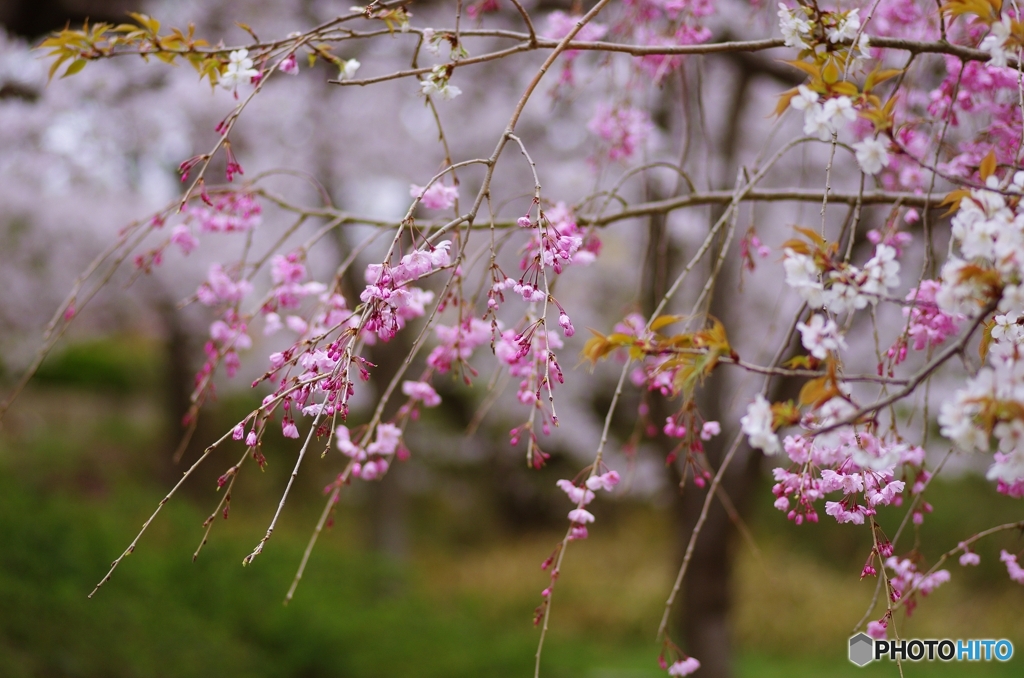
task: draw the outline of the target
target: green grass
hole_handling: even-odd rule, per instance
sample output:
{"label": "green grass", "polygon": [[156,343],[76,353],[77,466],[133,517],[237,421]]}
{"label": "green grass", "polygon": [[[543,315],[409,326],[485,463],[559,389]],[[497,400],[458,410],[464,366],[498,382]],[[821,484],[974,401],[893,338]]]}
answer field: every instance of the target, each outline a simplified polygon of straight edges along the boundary
{"label": "green grass", "polygon": [[113,339],[99,339],[73,343],[55,352],[44,361],[34,377],[35,383],[56,386],[69,386],[92,391],[97,390],[120,393],[137,393],[158,386],[163,368],[159,343],[140,337],[125,337]]}
{"label": "green grass", "polygon": [[[430,594],[411,572],[396,569],[357,551],[343,535],[327,535],[314,554],[307,575],[290,607],[280,604],[301,554],[307,520],[290,520],[251,566],[242,569],[240,559],[257,542],[259,526],[233,518],[222,525],[195,565],[189,558],[199,538],[202,513],[185,501],[169,505],[136,550],[92,600],[85,598],[112,558],[126,544],[155,495],[144,490],[121,489],[101,502],[85,502],[62,494],[28,490],[5,473],[0,488],[0,610],[0,676],[207,676],[216,674],[258,676],[508,676],[529,674],[537,635],[521,609],[494,614],[483,601],[461,596],[442,598]],[[545,661],[547,676],[569,676],[592,670],[651,667],[651,654],[554,632]],[[396,577],[401,594],[385,594]]]}
{"label": "green grass", "polygon": [[[156,462],[169,446],[159,439],[160,418],[150,399],[115,389],[83,399],[72,390],[51,385],[27,392],[0,433],[0,677],[175,677],[239,675],[256,678],[492,676],[531,676],[538,633],[530,621],[548,577],[537,567],[561,536],[549,530],[503,532],[494,508],[481,504],[481,489],[454,498],[437,490],[410,497],[410,559],[399,566],[371,556],[366,549],[366,487],[347,490],[334,527],[318,544],[296,597],[287,608],[281,604],[322,503],[319,489],[338,469],[315,458],[306,465],[273,538],[251,567],[240,566],[266,529],[295,456],[293,449],[268,444],[269,471],[247,466],[234,492],[231,519],[217,520],[210,541],[195,564],[190,558],[202,535],[201,523],[219,498],[213,483],[240,451],[216,456],[162,511],[133,553],[92,600],[86,597],[181,471]],[[757,495],[750,525],[760,553],[738,542],[734,620],[738,677],[898,676],[896,665],[885,662],[859,669],[846,661],[846,639],[870,600],[874,581],[856,581],[867,548],[866,531],[828,521],[796,528],[774,509],[766,487]],[[634,678],[666,675],[656,667],[655,629],[677,565],[667,510],[609,502],[596,507],[601,527],[569,550],[557,588],[542,674],[547,677]],[[982,566],[966,569],[951,561],[953,581],[925,600],[900,631],[910,637],[1009,637],[1024,654],[1024,588],[1010,583],[998,558],[998,548],[1016,549],[1017,535],[1006,533],[981,544]],[[919,534],[928,561],[975,530],[1019,517],[1021,503],[997,497],[981,478],[933,485],[933,512]],[[904,676],[1020,676],[1017,656],[1008,663],[906,663]],[[471,469],[458,481],[467,484],[481,472]],[[882,514],[879,520],[890,530],[896,516]],[[225,401],[222,407],[243,410],[242,404]]]}
{"label": "green grass", "polygon": [[[448,585],[445,573],[460,565],[456,556],[433,559],[428,549],[401,568],[374,558],[361,547],[360,507],[342,506],[337,526],[321,539],[294,600],[287,608],[282,603],[323,500],[308,486],[299,487],[265,553],[244,569],[240,563],[264,532],[290,465],[274,456],[268,473],[251,475],[236,494],[230,520],[217,519],[211,539],[195,564],[190,558],[202,535],[201,523],[219,496],[211,490],[220,466],[212,467],[191,491],[170,501],[110,581],[91,600],[86,597],[166,491],[139,460],[154,451],[153,412],[129,408],[98,416],[124,401],[97,402],[93,408],[77,409],[50,390],[28,395],[0,441],[0,664],[0,677],[61,676],[99,677],[244,675],[253,677],[380,676],[519,676],[531,673],[538,632],[529,621],[546,579],[536,566],[541,550],[530,554],[531,576],[526,595],[494,599],[470,587]],[[544,658],[545,676],[658,675],[650,645],[606,634],[595,638],[554,628]]]}

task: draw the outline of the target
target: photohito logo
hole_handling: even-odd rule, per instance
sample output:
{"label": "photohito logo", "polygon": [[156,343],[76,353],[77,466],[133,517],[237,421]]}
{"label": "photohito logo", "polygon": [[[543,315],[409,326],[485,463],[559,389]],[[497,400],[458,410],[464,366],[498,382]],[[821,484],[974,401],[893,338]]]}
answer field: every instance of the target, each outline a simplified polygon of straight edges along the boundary
{"label": "photohito logo", "polygon": [[1005,639],[922,639],[876,640],[864,633],[859,633],[849,639],[849,661],[861,667],[875,660],[887,659],[891,661],[902,660],[906,661],[937,660],[945,662],[954,661],[1008,661],[1013,655],[1013,643]]}

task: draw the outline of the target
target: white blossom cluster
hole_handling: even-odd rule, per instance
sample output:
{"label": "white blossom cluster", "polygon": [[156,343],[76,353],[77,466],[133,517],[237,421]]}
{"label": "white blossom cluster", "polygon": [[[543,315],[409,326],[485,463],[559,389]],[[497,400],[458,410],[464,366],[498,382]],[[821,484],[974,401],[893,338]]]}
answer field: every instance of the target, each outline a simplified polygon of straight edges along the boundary
{"label": "white blossom cluster", "polygon": [[809,353],[820,360],[825,359],[829,351],[836,351],[847,348],[846,342],[835,321],[820,314],[814,314],[807,323],[799,322],[796,326],[801,334],[802,343]]}
{"label": "white blossom cluster", "polygon": [[785,249],[784,266],[787,284],[795,289],[812,308],[826,306],[832,312],[838,314],[865,308],[869,303],[876,304],[880,297],[886,295],[899,284],[900,265],[896,258],[896,250],[891,245],[878,244],[874,256],[860,269],[853,265],[843,264],[824,275],[813,257],[796,251],[790,248]]}
{"label": "white blossom cluster", "polygon": [[987,478],[1024,489],[1024,358],[1024,330],[1019,323],[1022,319],[1016,312],[997,315],[991,332],[992,342],[988,351],[988,364],[948,401],[942,405],[939,417],[942,435],[956,443],[961,449],[989,451],[991,436],[996,439],[999,450]]}
{"label": "white blossom cluster", "polygon": [[778,15],[779,19],[779,25],[787,47],[806,49],[810,47],[804,39],[810,37],[814,23],[808,20],[807,16],[802,7],[796,10],[791,10],[780,2]]}
{"label": "white blossom cluster", "polygon": [[791,99],[790,103],[791,107],[804,113],[804,133],[811,136],[815,136],[824,142],[831,139],[833,134],[838,134],[848,122],[854,122],[857,118],[857,113],[853,106],[852,99],[846,96],[840,96],[826,99],[822,103],[820,95],[804,85],[799,85],[798,94]]}
{"label": "white blossom cluster", "polygon": [[996,315],[989,331],[988,363],[942,406],[939,418],[942,434],[964,450],[990,450],[993,436],[999,450],[988,473],[988,479],[999,481],[1001,491],[1018,496],[1024,491],[1024,331],[1020,323],[1024,302],[1024,217],[1013,195],[1024,190],[1024,172],[1017,172],[1008,186],[1000,186],[995,177],[989,177],[986,189],[974,190],[961,201],[958,212],[952,221],[952,234],[962,257],[951,257],[943,269],[941,287],[935,297],[941,311],[977,314],[992,302],[995,293],[1001,289]]}
{"label": "white blossom cluster", "polygon": [[[825,13],[827,19],[823,22],[825,33],[830,43],[834,44],[857,39],[857,48],[861,56],[865,54],[869,46],[869,36],[862,31],[862,26],[859,16],[859,7],[844,13]],[[801,6],[794,10],[779,2],[777,15],[779,19],[779,27],[787,46],[802,49],[810,49],[807,40],[811,38],[816,24],[811,18],[810,10]]]}
{"label": "white blossom cluster", "polygon": [[437,95],[444,100],[450,100],[455,98],[463,93],[460,88],[449,83],[449,75],[444,65],[434,66],[430,75],[420,81],[420,93],[425,96]]}
{"label": "white blossom cluster", "polygon": [[[804,133],[827,142],[845,128],[846,124],[857,120],[857,112],[850,97],[844,96],[832,97],[822,101],[820,94],[801,84],[797,89],[797,93],[790,101],[790,107],[804,113]],[[868,137],[852,145],[861,170],[870,175],[876,175],[889,164],[890,158],[887,144],[880,139]]]}
{"label": "white blossom cluster", "polygon": [[[942,285],[935,298],[941,310],[947,313],[975,314],[985,307],[991,297],[991,291],[994,286],[1004,287],[999,309],[1004,312],[1024,310],[1024,288],[1021,284],[1024,277],[1024,215],[1019,206],[1013,209],[993,176],[987,180],[988,189],[976,189],[961,201],[958,212],[952,220],[952,234],[962,256],[951,256],[942,270]],[[1012,181],[1004,190],[1009,193],[1024,193],[1024,172],[1016,172]]]}

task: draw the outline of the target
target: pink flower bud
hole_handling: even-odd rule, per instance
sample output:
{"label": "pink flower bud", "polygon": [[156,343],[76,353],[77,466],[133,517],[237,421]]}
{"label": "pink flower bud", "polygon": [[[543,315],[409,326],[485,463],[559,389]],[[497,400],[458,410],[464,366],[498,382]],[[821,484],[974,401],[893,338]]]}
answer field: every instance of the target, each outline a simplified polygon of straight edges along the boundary
{"label": "pink flower bud", "polygon": [[379,471],[377,462],[371,461],[367,461],[362,467],[360,477],[364,480],[372,480],[378,477]]}
{"label": "pink flower bud", "polygon": [[589,511],[581,508],[577,508],[569,512],[568,517],[573,524],[583,525],[594,522],[595,518]]}
{"label": "pink flower bud", "polygon": [[559,316],[559,324],[562,328],[565,336],[570,337],[574,335],[575,331],[569,317],[566,313],[562,312]]}
{"label": "pink flower bud", "polygon": [[867,634],[878,641],[886,638],[887,621],[883,618],[882,620],[869,622],[867,626]]}

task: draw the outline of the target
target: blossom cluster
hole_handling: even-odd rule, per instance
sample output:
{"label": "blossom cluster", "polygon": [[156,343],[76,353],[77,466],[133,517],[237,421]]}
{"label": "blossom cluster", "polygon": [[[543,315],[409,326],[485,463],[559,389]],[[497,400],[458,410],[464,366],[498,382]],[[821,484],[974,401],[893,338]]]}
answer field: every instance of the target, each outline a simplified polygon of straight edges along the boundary
{"label": "blossom cluster", "polygon": [[802,111],[804,116],[804,133],[818,138],[823,141],[829,141],[834,134],[838,134],[848,123],[857,120],[857,112],[850,97],[841,95],[822,100],[821,95],[804,85],[799,85],[798,94],[791,99],[790,106],[797,111]]}
{"label": "blossom cluster", "polygon": [[[531,236],[519,266],[526,272],[518,284],[523,285],[527,277],[532,275],[530,289],[536,289],[540,271],[539,264],[551,269],[559,275],[565,267],[573,264],[585,266],[593,262],[600,251],[601,240],[593,234],[586,234],[576,221],[572,210],[561,201],[549,210],[542,213],[542,218],[537,222],[532,222],[527,218],[520,218],[520,226],[532,229]],[[516,292],[522,294],[527,301],[535,301],[540,299],[529,297],[529,293],[524,293],[517,287]]]}
{"label": "blossom cluster", "polygon": [[611,491],[620,481],[620,475],[614,470],[592,475],[580,486],[567,479],[562,479],[556,482],[557,487],[565,492],[569,498],[577,507],[567,514],[571,524],[569,540],[585,539],[588,535],[586,525],[594,522],[595,516],[584,508],[596,497],[595,492],[600,490]]}
{"label": "blossom cluster", "polygon": [[[825,513],[840,523],[864,524],[866,518],[875,514],[878,507],[898,503],[907,481],[895,479],[899,470],[906,467],[911,469],[915,493],[924,487],[917,484],[924,461],[924,450],[920,447],[881,438],[869,432],[856,432],[848,428],[842,428],[834,433],[814,438],[804,434],[788,435],[781,446],[792,464],[789,469],[778,467],[773,472],[776,483],[773,487],[776,508],[787,513],[788,518],[799,524],[805,519],[817,523],[818,515],[815,503],[834,491],[843,494],[838,501],[830,500],[825,501]],[[829,423],[842,408],[839,404],[828,404],[823,408],[825,415],[818,421]],[[761,442],[752,437],[751,444]]]}
{"label": "blossom cluster", "polygon": [[944,312],[974,315],[984,309],[1000,289],[999,310],[1016,311],[1024,308],[1024,211],[1020,206],[1020,195],[1024,190],[1024,172],[1016,172],[1011,182],[1004,186],[993,176],[988,177],[985,189],[974,189],[960,201],[959,209],[952,220],[952,234],[961,256],[951,256],[942,269],[942,284],[935,301]]}
{"label": "blossom cluster", "polygon": [[[624,10],[611,26],[593,21],[584,25],[574,38],[579,41],[597,41],[611,34],[635,44],[652,47],[668,47],[701,44],[711,39],[713,33],[704,23],[716,10],[715,3],[710,0],[626,0]],[[667,54],[646,54],[635,60],[635,73],[645,79],[660,83],[683,64],[683,56]],[[547,38],[562,39],[575,27],[581,16],[557,10],[548,15],[543,34]],[[574,65],[581,52],[577,50],[567,50],[563,55],[563,68],[558,85],[572,87],[575,83]]]}
{"label": "blossom cluster", "polygon": [[431,73],[420,81],[420,93],[426,97],[437,96],[444,100],[450,100],[462,95],[462,89],[450,83],[451,71],[446,65],[438,65],[432,69]]}
{"label": "blossom cluster", "polygon": [[470,316],[457,325],[449,326],[441,324],[435,325],[434,330],[439,344],[433,348],[426,360],[428,366],[440,373],[446,373],[452,370],[454,366],[467,364],[475,349],[488,342],[492,339],[492,326],[483,320]]}
{"label": "blossom cluster", "polygon": [[[614,33],[624,35],[636,44],[652,46],[677,46],[702,44],[710,40],[713,34],[706,24],[718,8],[712,0],[626,0],[627,10],[621,19],[613,28]],[[645,77],[655,82],[661,82],[682,65],[683,57],[676,55],[649,54],[639,58],[639,69]]]}
{"label": "blossom cluster", "polygon": [[820,12],[817,17],[811,7],[801,5],[792,10],[783,3],[778,3],[778,14],[779,24],[786,46],[804,50],[810,49],[814,43],[827,41],[832,44],[847,42],[858,39],[857,47],[862,54],[866,54],[869,44],[869,36],[863,32],[858,7],[845,12]]}
{"label": "blossom cluster", "polygon": [[588,125],[588,130],[600,139],[606,147],[607,157],[611,160],[629,160],[642,151],[646,140],[651,133],[653,126],[646,111],[638,108],[622,105],[615,107],[602,102]]}
{"label": "blossom cluster", "polygon": [[829,352],[847,348],[846,342],[837,325],[833,319],[828,319],[820,314],[813,314],[808,323],[798,322],[796,327],[801,334],[802,343],[812,356],[820,360],[825,359]]}
{"label": "blossom cluster", "polygon": [[536,323],[521,333],[513,329],[505,330],[495,344],[494,349],[496,358],[507,366],[509,374],[520,379],[516,396],[524,404],[540,403],[542,388],[553,388],[551,376],[559,383],[564,383],[564,377],[554,351],[563,347],[563,343],[556,333],[538,328]]}
{"label": "blossom cluster", "polygon": [[352,441],[349,429],[343,425],[337,427],[334,432],[335,444],[341,453],[353,460],[351,475],[368,481],[377,479],[386,474],[395,455],[401,453],[401,442],[402,432],[400,428],[391,423],[381,423],[376,428],[376,436],[374,441],[363,447]]}
{"label": "blossom cluster", "polygon": [[940,345],[958,332],[964,319],[962,314],[948,314],[939,309],[936,296],[941,287],[940,282],[933,280],[923,280],[918,287],[910,291],[905,298],[907,305],[901,310],[907,321],[906,335],[901,335],[889,350],[888,355],[894,365],[905,361],[909,340],[914,350],[919,351]]}
{"label": "blossom cluster", "polygon": [[[924,574],[918,571],[916,564],[910,559],[902,559],[895,556],[891,556],[885,560],[885,566],[893,573],[889,579],[893,600],[897,600],[912,592],[926,596],[932,593],[936,588],[950,580],[950,573],[946,570],[941,569],[929,574]],[[909,613],[913,609],[914,603],[908,600],[904,604]]]}
{"label": "blossom cluster", "polygon": [[[1016,166],[1015,149],[1021,138],[1020,111],[1017,102],[1017,73],[1015,68],[1002,68],[975,61],[965,62],[954,56],[943,57],[946,76],[941,83],[928,93],[927,111],[930,116],[947,121],[950,127],[966,133],[958,141],[956,151],[952,157],[938,165],[943,174],[964,181],[972,179],[982,159],[991,151],[999,163],[1008,166]],[[923,157],[930,143],[926,134],[907,126],[899,133],[901,144],[917,158]],[[909,188],[908,178],[913,174],[917,175],[916,183],[920,185],[926,174],[907,165],[901,182]],[[974,123],[984,132],[979,134],[971,134]]]}
{"label": "blossom cluster", "polygon": [[939,421],[942,435],[950,439],[962,450],[990,451],[992,437],[996,442],[995,461],[987,473],[988,479],[996,481],[1000,492],[1016,497],[1024,497],[1024,354],[1024,330],[1019,323],[1020,317],[1015,313],[996,315],[991,332],[992,342],[988,349],[988,363],[946,402],[941,406]]}
{"label": "blossom cluster", "polygon": [[1024,186],[1024,173],[1018,171],[1009,184],[1001,188],[994,176],[988,177],[987,188],[973,190],[961,200],[958,212],[953,219],[953,237],[962,257],[952,256],[943,268],[941,284],[934,298],[940,310],[947,314],[977,315],[996,306],[997,313],[988,328],[987,363],[941,407],[939,418],[941,433],[962,449],[989,451],[993,437],[998,450],[987,476],[997,482],[998,491],[1017,497],[1024,497],[1024,330],[1019,313],[1024,309],[1024,216],[1021,212],[1019,194]]}
{"label": "blossom cluster", "polygon": [[789,247],[785,248],[784,266],[787,284],[796,290],[805,301],[814,308],[827,307],[830,312],[840,314],[866,308],[869,303],[873,305],[890,294],[891,290],[899,285],[900,265],[895,247],[883,243],[876,246],[874,256],[865,263],[862,269],[846,262],[837,262],[826,256],[815,256],[810,253],[799,252]]}
{"label": "blossom cluster", "polygon": [[458,187],[447,185],[439,181],[432,184],[428,189],[414,184],[410,188],[410,195],[415,198],[419,199],[421,204],[426,208],[434,210],[439,209],[447,209],[454,205],[458,197]]}
{"label": "blossom cluster", "polygon": [[425,315],[425,306],[433,301],[435,293],[414,286],[409,283],[451,264],[450,251],[451,241],[443,241],[436,245],[414,251],[403,256],[398,265],[372,264],[367,267],[365,274],[366,286],[360,294],[360,299],[368,308],[368,319],[363,326],[366,331],[385,341],[390,340],[411,319]]}

